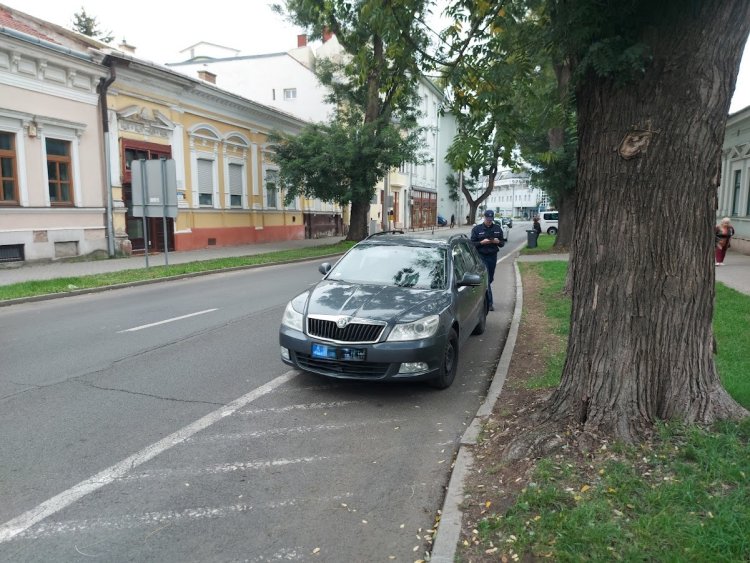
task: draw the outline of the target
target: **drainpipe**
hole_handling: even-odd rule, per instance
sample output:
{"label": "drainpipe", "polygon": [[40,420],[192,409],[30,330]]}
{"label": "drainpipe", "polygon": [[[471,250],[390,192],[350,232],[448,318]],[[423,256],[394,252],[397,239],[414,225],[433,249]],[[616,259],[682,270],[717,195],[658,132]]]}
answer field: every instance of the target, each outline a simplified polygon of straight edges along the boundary
{"label": "drainpipe", "polygon": [[110,68],[110,75],[107,79],[101,78],[97,87],[99,96],[105,151],[105,165],[107,196],[107,228],[108,250],[109,257],[113,258],[115,254],[113,217],[113,203],[111,173],[109,125],[108,117],[107,94],[108,87],[116,80],[115,63],[111,58],[105,57],[104,64]]}

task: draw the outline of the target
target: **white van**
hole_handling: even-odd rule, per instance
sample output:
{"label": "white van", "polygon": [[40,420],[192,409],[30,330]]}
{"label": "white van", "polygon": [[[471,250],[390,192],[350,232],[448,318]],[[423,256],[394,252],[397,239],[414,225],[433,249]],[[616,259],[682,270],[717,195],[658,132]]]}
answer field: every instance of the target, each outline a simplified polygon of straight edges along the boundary
{"label": "white van", "polygon": [[556,235],[558,231],[558,222],[559,212],[556,210],[540,211],[538,215],[542,232],[552,235]]}

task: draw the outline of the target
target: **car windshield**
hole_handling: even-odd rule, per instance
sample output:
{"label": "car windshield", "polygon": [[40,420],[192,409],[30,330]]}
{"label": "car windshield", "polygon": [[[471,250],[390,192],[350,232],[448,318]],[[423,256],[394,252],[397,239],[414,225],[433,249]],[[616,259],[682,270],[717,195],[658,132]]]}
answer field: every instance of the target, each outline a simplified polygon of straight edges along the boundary
{"label": "car windshield", "polygon": [[328,279],[352,283],[362,283],[422,289],[444,289],[446,284],[446,249],[411,246],[381,245],[363,245],[354,248],[340,260],[328,275]]}

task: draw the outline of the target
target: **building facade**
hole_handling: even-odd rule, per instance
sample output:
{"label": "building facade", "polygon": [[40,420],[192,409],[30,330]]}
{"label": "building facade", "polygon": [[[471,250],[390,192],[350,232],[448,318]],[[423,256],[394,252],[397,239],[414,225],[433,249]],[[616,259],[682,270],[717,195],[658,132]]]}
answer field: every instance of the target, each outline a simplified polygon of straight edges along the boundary
{"label": "building facade", "polygon": [[729,116],[727,123],[722,153],[722,160],[720,184],[717,196],[717,222],[724,217],[729,217],[735,229],[736,234],[732,241],[732,247],[745,254],[750,254],[750,106]]}
{"label": "building facade", "polygon": [[103,187],[103,164],[97,86],[107,71],[83,46],[77,50],[65,46],[14,11],[0,7],[0,170],[2,177],[0,196],[0,261],[43,260],[107,252],[106,193]]}
{"label": "building facade", "polygon": [[[495,179],[493,190],[490,196],[483,202],[482,209],[492,209],[496,214],[507,217],[515,217],[525,219],[531,219],[537,211],[549,209],[549,198],[544,191],[531,185],[529,173],[516,173],[506,170],[498,173]],[[481,184],[483,191],[487,186],[488,178],[484,177]]]}

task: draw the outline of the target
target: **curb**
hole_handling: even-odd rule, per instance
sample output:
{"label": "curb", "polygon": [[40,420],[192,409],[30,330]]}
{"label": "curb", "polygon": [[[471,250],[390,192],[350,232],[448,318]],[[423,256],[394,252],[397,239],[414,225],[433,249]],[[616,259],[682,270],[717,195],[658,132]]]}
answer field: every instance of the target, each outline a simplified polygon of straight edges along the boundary
{"label": "curb", "polygon": [[[124,283],[89,288],[77,289],[68,291],[4,300],[0,300],[0,307],[10,306],[25,303],[43,301],[66,297],[96,293],[138,286],[165,282],[203,276],[273,266],[299,263],[340,256],[345,253],[338,253],[322,255],[314,257],[240,266],[194,272],[159,278],[135,281]],[[89,276],[98,274],[85,274]]]}
{"label": "curb", "polygon": [[514,311],[507,339],[486,398],[478,410],[470,425],[463,434],[448,486],[441,514],[440,522],[436,535],[430,561],[434,563],[454,563],[461,529],[462,513],[460,506],[464,499],[464,486],[467,475],[473,464],[472,446],[476,445],[483,425],[492,412],[493,408],[501,393],[508,372],[518,333],[523,303],[523,291],[517,259],[514,263],[516,282],[516,294]]}

